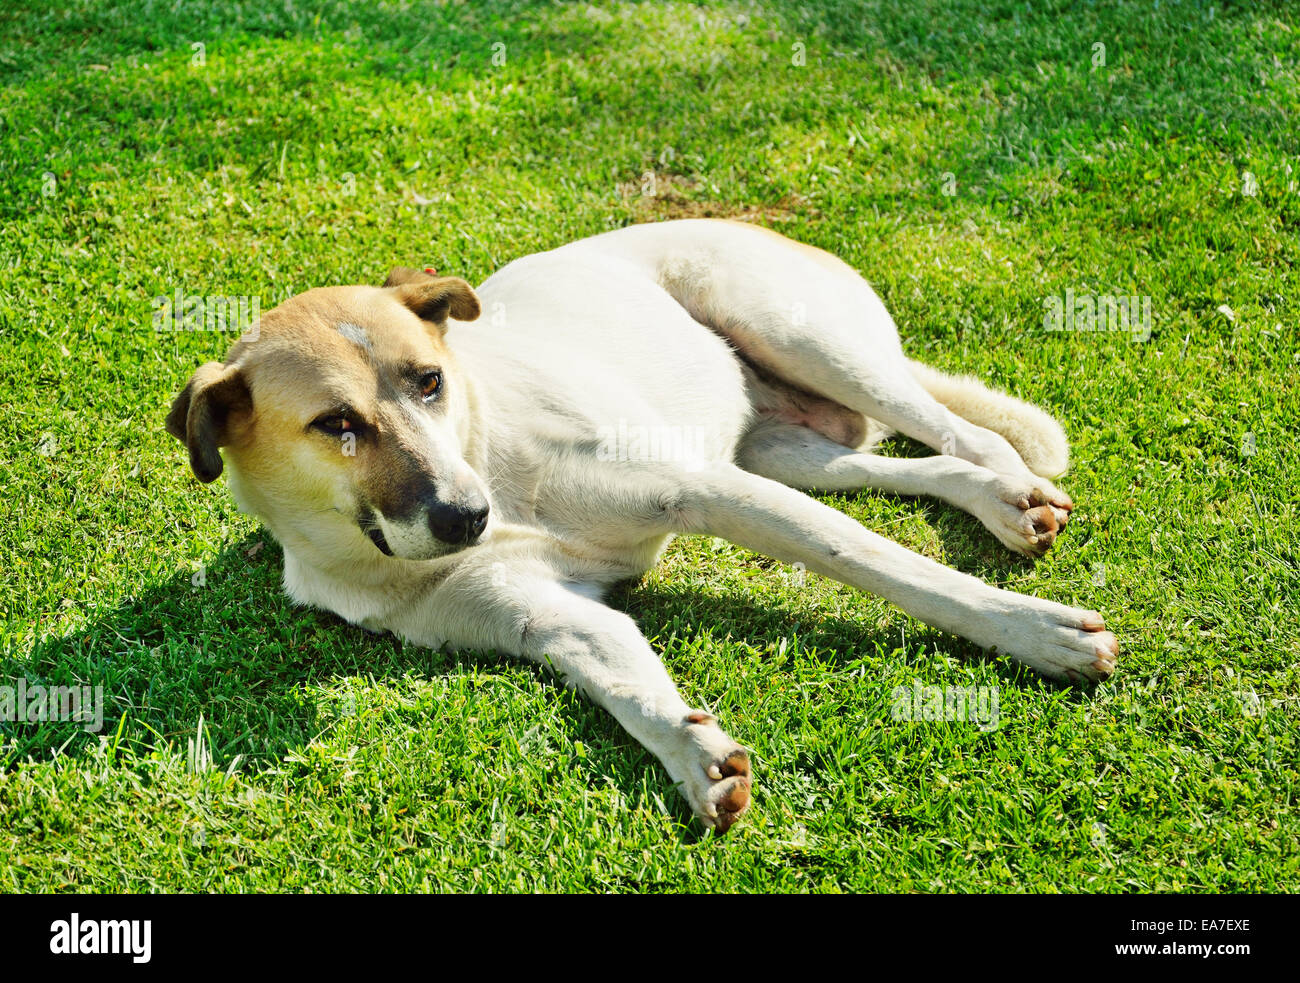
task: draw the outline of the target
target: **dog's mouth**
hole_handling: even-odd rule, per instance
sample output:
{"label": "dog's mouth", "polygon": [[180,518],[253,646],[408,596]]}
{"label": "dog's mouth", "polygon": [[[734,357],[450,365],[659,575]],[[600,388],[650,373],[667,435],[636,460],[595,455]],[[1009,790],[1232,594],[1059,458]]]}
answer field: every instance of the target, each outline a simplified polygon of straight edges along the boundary
{"label": "dog's mouth", "polygon": [[380,551],[385,555],[390,557],[394,555],[382,532],[378,527],[367,530],[366,534]]}
{"label": "dog's mouth", "polygon": [[[389,543],[374,512],[367,508],[361,511],[357,517],[357,524],[360,530],[385,557],[397,557]],[[442,548],[440,555],[447,555],[464,549],[471,548],[479,542],[486,522],[482,519],[478,524],[473,536],[460,542],[451,542],[445,538],[439,539],[439,544]]]}
{"label": "dog's mouth", "polygon": [[362,512],[358,519],[358,524],[362,531],[385,556],[392,557],[394,554],[376,520],[373,512],[367,509]]}

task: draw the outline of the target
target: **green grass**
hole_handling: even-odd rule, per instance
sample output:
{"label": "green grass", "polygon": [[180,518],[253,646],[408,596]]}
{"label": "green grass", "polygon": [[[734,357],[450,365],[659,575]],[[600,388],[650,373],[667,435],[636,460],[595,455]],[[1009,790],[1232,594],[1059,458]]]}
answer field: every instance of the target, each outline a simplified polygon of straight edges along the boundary
{"label": "green grass", "polygon": [[[1,681],[103,684],[110,706],[101,735],[66,724],[0,724],[0,890],[1194,891],[1295,890],[1300,863],[1297,492],[1300,17],[1285,3],[909,3],[502,5],[116,3],[19,1],[0,10],[0,474]],[[657,571],[616,594],[658,646],[689,701],[713,708],[755,755],[758,790],[748,822],[721,840],[700,836],[662,769],[603,713],[511,660],[422,651],[289,605],[279,591],[280,549],[216,487],[199,487],[161,420],[196,364],[225,354],[231,335],[152,331],[152,296],[171,293],[257,295],[265,307],[312,285],[379,281],[391,265],[427,265],[477,281],[511,258],[634,221],[700,214],[745,215],[843,256],[878,287],[915,357],[982,376],[1066,420],[1075,460],[1063,483],[1080,506],[1052,554],[1035,566],[1011,557],[973,519],[945,506],[866,493],[826,499],[908,546],[1012,589],[1102,610],[1124,646],[1119,674],[1091,692],[1062,689],[913,621],[881,601],[711,540],[679,540]],[[1043,297],[1064,292],[1150,295],[1153,337],[1043,331]],[[892,688],[923,684],[1000,686],[1000,728],[891,719]],[[644,173],[655,172],[658,196],[639,195]]]}

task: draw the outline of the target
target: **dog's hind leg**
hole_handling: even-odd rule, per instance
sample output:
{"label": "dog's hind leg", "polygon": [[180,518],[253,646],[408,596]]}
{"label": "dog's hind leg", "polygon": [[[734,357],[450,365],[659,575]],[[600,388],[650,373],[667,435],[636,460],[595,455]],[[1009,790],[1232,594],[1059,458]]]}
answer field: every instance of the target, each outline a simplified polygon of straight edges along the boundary
{"label": "dog's hind leg", "polygon": [[989,648],[997,648],[1047,676],[1075,681],[1103,679],[1113,671],[1119,647],[1114,635],[1106,631],[1100,614],[998,589],[926,558],[867,530],[852,518],[778,482],[727,465],[699,474],[683,487],[666,484],[659,493],[659,509],[678,531],[716,536],[788,563],[802,562],[807,569],[886,598],[920,620]]}
{"label": "dog's hind leg", "polygon": [[[693,234],[664,246],[657,265],[658,282],[698,320],[729,339],[743,357],[771,375],[876,420],[935,449],[1005,475],[1023,477],[1035,473],[1007,437],[960,414],[961,409],[1016,436],[1030,434],[1034,439],[1022,440],[1040,470],[1063,468],[1069,455],[1060,428],[1044,413],[985,387],[979,399],[970,385],[913,364],[903,353],[892,318],[871,287],[851,267],[827,253],[794,242],[769,231],[737,223],[692,223]],[[1040,485],[1061,524],[1074,503],[1045,479]]]}
{"label": "dog's hind leg", "polygon": [[960,458],[944,455],[922,458],[894,458],[854,451],[804,426],[763,420],[746,435],[737,452],[737,463],[745,470],[795,488],[840,491],[867,487],[904,496],[932,496],[973,514],[1008,548],[1029,556],[1038,556],[1051,546],[1060,526],[1034,482],[999,474]]}

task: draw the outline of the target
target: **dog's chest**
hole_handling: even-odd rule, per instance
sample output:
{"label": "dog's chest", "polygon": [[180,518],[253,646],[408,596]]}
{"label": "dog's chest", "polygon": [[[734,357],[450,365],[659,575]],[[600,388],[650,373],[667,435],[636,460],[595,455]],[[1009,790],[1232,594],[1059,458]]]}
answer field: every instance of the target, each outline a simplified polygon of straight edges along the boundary
{"label": "dog's chest", "polygon": [[637,572],[651,565],[673,528],[662,502],[696,474],[721,462],[732,462],[752,414],[740,361],[725,341],[693,318],[659,286],[626,264],[577,263],[556,253],[527,258],[501,271],[480,288],[486,320],[448,339],[484,397],[478,425],[484,457],[479,473],[490,483],[493,513],[506,521],[538,527],[553,535],[566,549]]}

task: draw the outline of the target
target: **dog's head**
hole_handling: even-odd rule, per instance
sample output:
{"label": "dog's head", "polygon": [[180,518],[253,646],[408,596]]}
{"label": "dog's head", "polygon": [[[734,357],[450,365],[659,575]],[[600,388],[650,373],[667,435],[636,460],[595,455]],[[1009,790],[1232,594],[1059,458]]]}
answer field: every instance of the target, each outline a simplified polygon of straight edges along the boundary
{"label": "dog's head", "polygon": [[239,339],[225,362],[202,365],[173,403],[166,422],[167,430],[187,445],[191,467],[200,481],[213,482],[228,465],[232,491],[242,507],[259,516],[286,546],[309,544],[339,557],[385,555],[420,561],[444,555],[479,541],[488,523],[487,488],[465,459],[472,429],[469,383],[458,370],[444,341],[448,320],[469,321],[480,315],[479,300],[465,280],[398,268],[381,287],[337,287],[314,289],[292,298],[262,317],[256,334]]}

